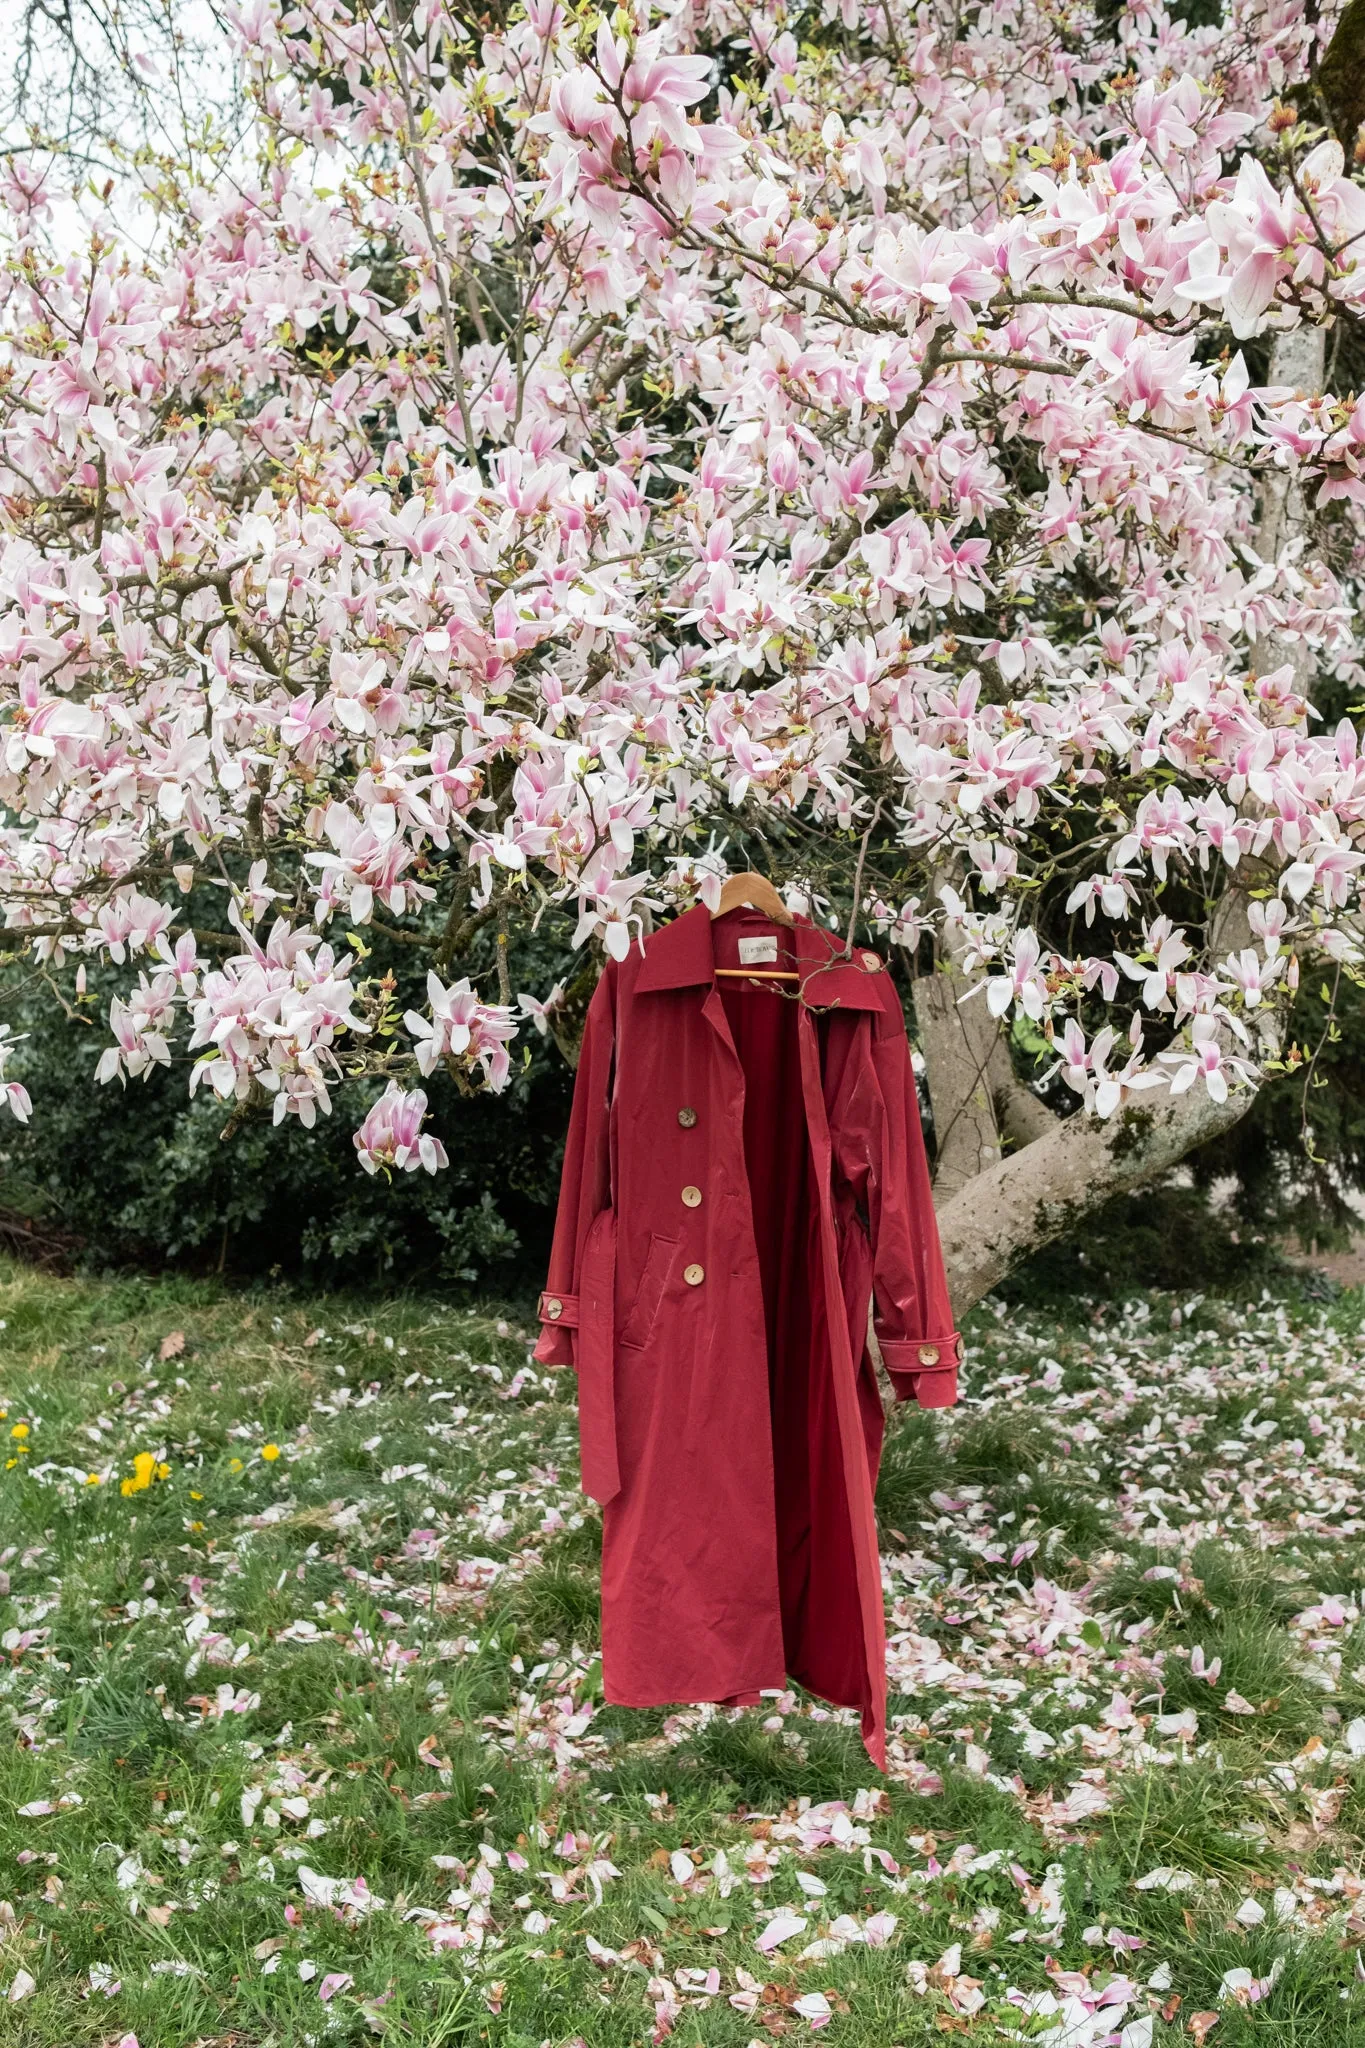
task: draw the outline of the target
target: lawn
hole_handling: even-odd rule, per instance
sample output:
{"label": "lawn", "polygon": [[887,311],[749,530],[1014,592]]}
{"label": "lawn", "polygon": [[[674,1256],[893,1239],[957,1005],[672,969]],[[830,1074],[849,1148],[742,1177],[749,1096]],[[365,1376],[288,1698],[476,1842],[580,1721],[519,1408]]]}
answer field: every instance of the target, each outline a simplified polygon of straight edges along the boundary
{"label": "lawn", "polygon": [[0,1637],[6,1742],[0,1752],[0,2042],[26,2048],[343,2043],[762,2044],[822,2037],[834,2048],[1040,2040],[1054,2047],[1323,2048],[1365,2040],[1365,1513],[1361,1295],[1231,1304],[1151,1297],[1070,1317],[979,1311],[969,1334],[966,1404],[948,1417],[901,1412],[881,1490],[893,1698],[893,1769],[879,1779],[847,1717],[788,1693],[747,1714],[605,1708],[596,1656],[596,1515],[576,1492],[572,1380],[530,1365],[525,1329],[417,1297],[383,1303],[148,1281],[83,1283],[0,1266]]}

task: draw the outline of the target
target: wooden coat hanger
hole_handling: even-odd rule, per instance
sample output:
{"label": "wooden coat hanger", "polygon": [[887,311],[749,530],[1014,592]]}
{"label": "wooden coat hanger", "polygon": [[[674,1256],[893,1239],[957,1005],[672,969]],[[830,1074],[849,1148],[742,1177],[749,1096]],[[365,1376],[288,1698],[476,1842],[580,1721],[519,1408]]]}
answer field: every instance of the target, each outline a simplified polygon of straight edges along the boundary
{"label": "wooden coat hanger", "polygon": [[[712,914],[713,921],[740,907],[750,907],[789,929],[794,926],[794,918],[769,879],[753,871],[745,871],[729,877],[723,887],[717,908]],[[794,982],[799,982],[798,972],[771,968],[716,968],[717,977]]]}
{"label": "wooden coat hanger", "polygon": [[794,923],[794,918],[770,880],[757,872],[747,871],[730,876],[724,884],[717,908],[711,915],[714,920],[741,906],[748,906],[790,929]]}

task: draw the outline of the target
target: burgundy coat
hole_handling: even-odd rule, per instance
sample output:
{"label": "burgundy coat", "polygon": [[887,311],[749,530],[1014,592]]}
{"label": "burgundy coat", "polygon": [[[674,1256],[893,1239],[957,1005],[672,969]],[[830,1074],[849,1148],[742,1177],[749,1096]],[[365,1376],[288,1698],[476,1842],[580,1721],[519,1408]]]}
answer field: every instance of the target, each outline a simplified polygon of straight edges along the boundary
{"label": "burgundy coat", "polygon": [[[859,1708],[869,1755],[884,1766],[886,1701],[883,1603],[873,1501],[884,1417],[867,1341],[869,1296],[883,1361],[899,1398],[938,1408],[955,1402],[957,1351],[900,1001],[881,960],[799,919],[790,931],[745,908],[715,921],[699,906],[606,969],[589,1009],[572,1111],[537,1359],[578,1369],[583,1488],[604,1506],[602,1589],[603,1679],[608,1701],[641,1707],[680,1702],[747,1703],[791,1678],[834,1704]],[[774,956],[800,984],[717,979],[713,970]]]}

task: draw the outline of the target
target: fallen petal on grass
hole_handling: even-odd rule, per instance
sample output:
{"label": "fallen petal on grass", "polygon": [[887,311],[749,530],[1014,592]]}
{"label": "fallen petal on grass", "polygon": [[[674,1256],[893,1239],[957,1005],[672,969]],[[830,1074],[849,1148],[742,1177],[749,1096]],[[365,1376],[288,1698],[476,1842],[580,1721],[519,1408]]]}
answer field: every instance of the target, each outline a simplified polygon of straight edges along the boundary
{"label": "fallen petal on grass", "polygon": [[[157,1988],[195,2039],[252,2032],[247,1988],[268,1996],[275,2030],[303,2040],[325,2011],[367,2031],[419,2010],[446,2030],[462,2012],[528,2040],[598,2039],[603,1999],[640,2038],[678,2036],[709,2012],[763,2041],[797,2028],[861,2048],[939,2035],[1143,2048],[1274,2020],[1291,1958],[1298,2006],[1365,2033],[1365,1987],[1357,1968],[1365,1836],[1353,1778],[1365,1756],[1365,1608],[1350,1563],[1365,1525],[1365,1393],[1358,1370],[1365,1304],[1228,1306],[1172,1329],[1159,1303],[1059,1317],[982,1308],[969,1328],[963,1409],[896,1418],[881,1487],[891,1707],[887,1777],[870,1767],[854,1715],[789,1688],[749,1710],[680,1705],[651,1716],[604,1702],[597,1634],[598,1517],[575,1487],[572,1386],[528,1363],[526,1342],[442,1303],[273,1305],[267,1317],[230,1295],[177,1293],[175,1383],[99,1287],[0,1268],[0,1319],[27,1301],[31,1349],[5,1356],[0,1406],[38,1417],[53,1463],[9,1473],[4,1643],[18,1740],[0,1751],[0,1802],[13,1901],[0,1901],[0,1938],[44,1943],[12,1958],[4,2000],[27,1964],[26,2016],[63,1997],[71,2048],[109,2048],[108,1999]],[[89,1428],[113,1472],[143,1453],[169,1469],[132,1496],[84,1485]],[[98,1963],[72,1952],[73,1903],[99,1918]],[[76,1308],[99,1321],[99,1355],[68,1334]]]}

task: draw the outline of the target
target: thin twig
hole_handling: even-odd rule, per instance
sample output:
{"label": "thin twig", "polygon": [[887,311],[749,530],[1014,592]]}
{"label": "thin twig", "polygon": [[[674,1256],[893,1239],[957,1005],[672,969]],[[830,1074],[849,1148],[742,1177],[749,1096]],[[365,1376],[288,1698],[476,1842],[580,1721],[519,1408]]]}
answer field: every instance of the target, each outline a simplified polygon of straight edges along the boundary
{"label": "thin twig", "polygon": [[851,958],[858,916],[863,873],[870,837],[879,820],[885,799],[879,797],[868,825],[861,840],[854,880],[848,934],[844,951],[845,959]]}
{"label": "thin twig", "polygon": [[511,1007],[512,994],[508,956],[509,935],[507,903],[504,899],[499,905],[497,923],[496,946],[496,962],[500,1001],[504,1007]]}

